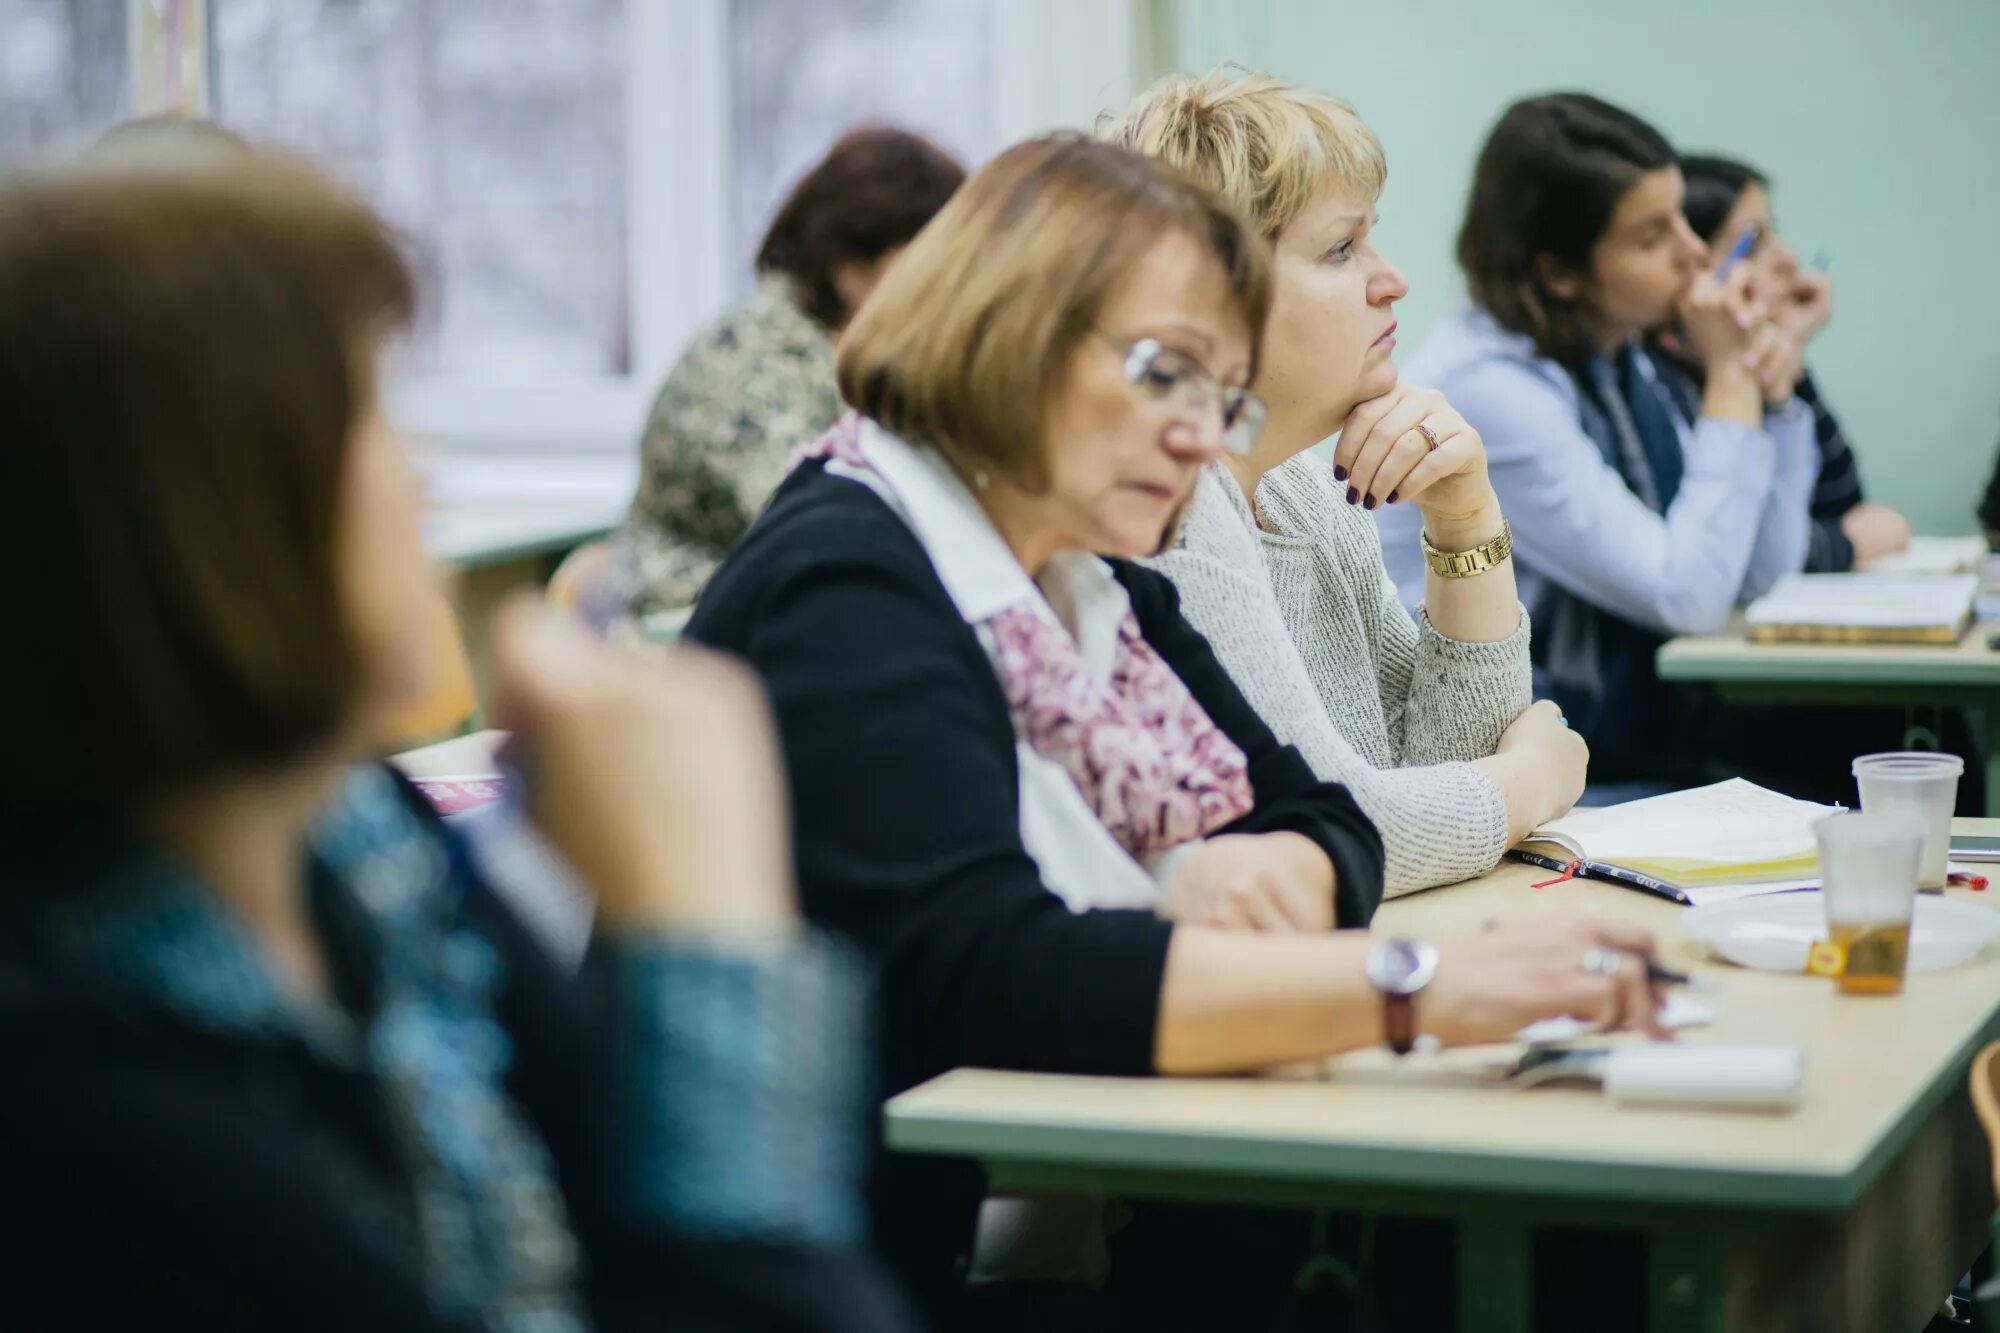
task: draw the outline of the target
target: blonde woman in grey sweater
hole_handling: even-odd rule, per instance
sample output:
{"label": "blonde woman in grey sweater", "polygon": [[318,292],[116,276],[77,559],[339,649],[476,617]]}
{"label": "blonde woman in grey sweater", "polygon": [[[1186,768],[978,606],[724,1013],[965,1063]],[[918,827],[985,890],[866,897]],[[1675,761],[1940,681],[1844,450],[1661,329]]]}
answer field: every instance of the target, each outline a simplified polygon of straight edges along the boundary
{"label": "blonde woman in grey sweater", "polygon": [[[1276,252],[1276,296],[1255,389],[1269,414],[1249,454],[1226,456],[1202,475],[1173,545],[1152,563],[1178,586],[1184,611],[1276,734],[1298,747],[1322,778],[1345,783],[1383,834],[1389,894],[1404,893],[1481,874],[1532,827],[1569,809],[1583,788],[1588,751],[1551,703],[1532,704],[1528,619],[1518,600],[1507,532],[1479,437],[1439,394],[1397,381],[1394,302],[1408,291],[1404,277],[1373,246],[1370,235],[1386,167],[1379,142],[1345,102],[1262,75],[1228,69],[1166,78],[1100,127],[1106,137],[1171,162],[1233,201],[1264,233]],[[1424,603],[1413,621],[1385,574],[1373,510],[1383,504],[1415,504],[1429,545]],[[1305,452],[1336,432],[1340,438],[1332,462]]]}

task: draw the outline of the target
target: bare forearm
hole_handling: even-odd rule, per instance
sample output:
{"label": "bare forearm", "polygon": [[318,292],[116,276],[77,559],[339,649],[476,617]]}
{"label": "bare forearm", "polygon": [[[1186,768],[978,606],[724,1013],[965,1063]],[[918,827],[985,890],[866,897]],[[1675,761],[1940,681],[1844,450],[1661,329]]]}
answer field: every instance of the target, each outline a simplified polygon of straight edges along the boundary
{"label": "bare forearm", "polygon": [[1506,806],[1509,846],[1518,843],[1551,815],[1548,808],[1550,801],[1538,772],[1522,754],[1502,752],[1472,761],[1499,787]]}
{"label": "bare forearm", "polygon": [[[1510,637],[1519,629],[1521,613],[1512,558],[1485,572],[1467,578],[1445,578],[1426,567],[1425,578],[1425,608],[1432,625],[1445,637],[1464,642],[1495,642]],[[1465,551],[1489,541],[1500,533],[1504,521],[1496,498],[1470,515],[1447,518],[1424,514],[1424,529],[1432,544],[1442,551]]]}
{"label": "bare forearm", "polygon": [[1358,930],[1288,936],[1182,927],[1173,934],[1163,983],[1155,1051],[1156,1069],[1165,1075],[1237,1072],[1319,1057],[1380,1042],[1382,1033],[1381,1000],[1362,974],[1370,936]]}
{"label": "bare forearm", "polygon": [[1756,380],[1747,369],[1736,363],[1725,363],[1708,367],[1702,402],[1702,415],[1732,420],[1754,427],[1762,425],[1764,406],[1762,392]]}

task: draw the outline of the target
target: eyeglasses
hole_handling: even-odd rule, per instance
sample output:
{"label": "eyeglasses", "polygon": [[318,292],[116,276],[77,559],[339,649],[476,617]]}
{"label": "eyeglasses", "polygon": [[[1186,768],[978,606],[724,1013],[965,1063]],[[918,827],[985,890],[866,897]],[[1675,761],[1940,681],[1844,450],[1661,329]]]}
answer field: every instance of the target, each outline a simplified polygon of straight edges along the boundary
{"label": "eyeglasses", "polygon": [[1266,416],[1266,403],[1243,388],[1223,386],[1211,372],[1198,361],[1149,337],[1130,342],[1099,330],[1100,336],[1125,354],[1123,368],[1126,380],[1145,397],[1166,404],[1175,413],[1198,419],[1213,407],[1218,407],[1225,449],[1241,456],[1251,451]]}

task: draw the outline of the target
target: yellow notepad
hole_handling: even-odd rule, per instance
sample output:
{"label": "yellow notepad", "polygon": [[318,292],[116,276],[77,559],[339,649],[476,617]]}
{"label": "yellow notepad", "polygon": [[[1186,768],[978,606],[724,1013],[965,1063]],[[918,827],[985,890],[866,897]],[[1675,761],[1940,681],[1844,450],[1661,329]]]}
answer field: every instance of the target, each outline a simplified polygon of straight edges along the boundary
{"label": "yellow notepad", "polygon": [[1541,826],[1520,845],[1523,852],[1579,865],[1577,873],[1588,876],[1601,871],[1622,871],[1679,886],[1796,881],[1813,877],[1817,870],[1817,847],[1811,824],[1838,809],[1792,798],[1740,778],[1620,805],[1576,812]]}

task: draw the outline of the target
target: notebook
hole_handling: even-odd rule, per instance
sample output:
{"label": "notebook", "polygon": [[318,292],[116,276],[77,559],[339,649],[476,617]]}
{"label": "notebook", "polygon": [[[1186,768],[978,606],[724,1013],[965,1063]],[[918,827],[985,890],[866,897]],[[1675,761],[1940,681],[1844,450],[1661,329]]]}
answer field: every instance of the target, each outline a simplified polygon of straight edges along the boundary
{"label": "notebook", "polygon": [[1541,826],[1513,852],[1517,858],[1575,875],[1612,881],[1684,903],[1691,903],[1690,891],[1705,885],[1782,884],[1812,878],[1817,872],[1817,847],[1811,824],[1838,809],[1792,798],[1741,779],[1618,805],[1579,811]]}
{"label": "notebook", "polygon": [[1755,641],[1955,644],[1969,625],[1980,578],[1976,575],[1797,574],[1785,577],[1771,592],[1751,603],[1747,612],[1748,637]]}

